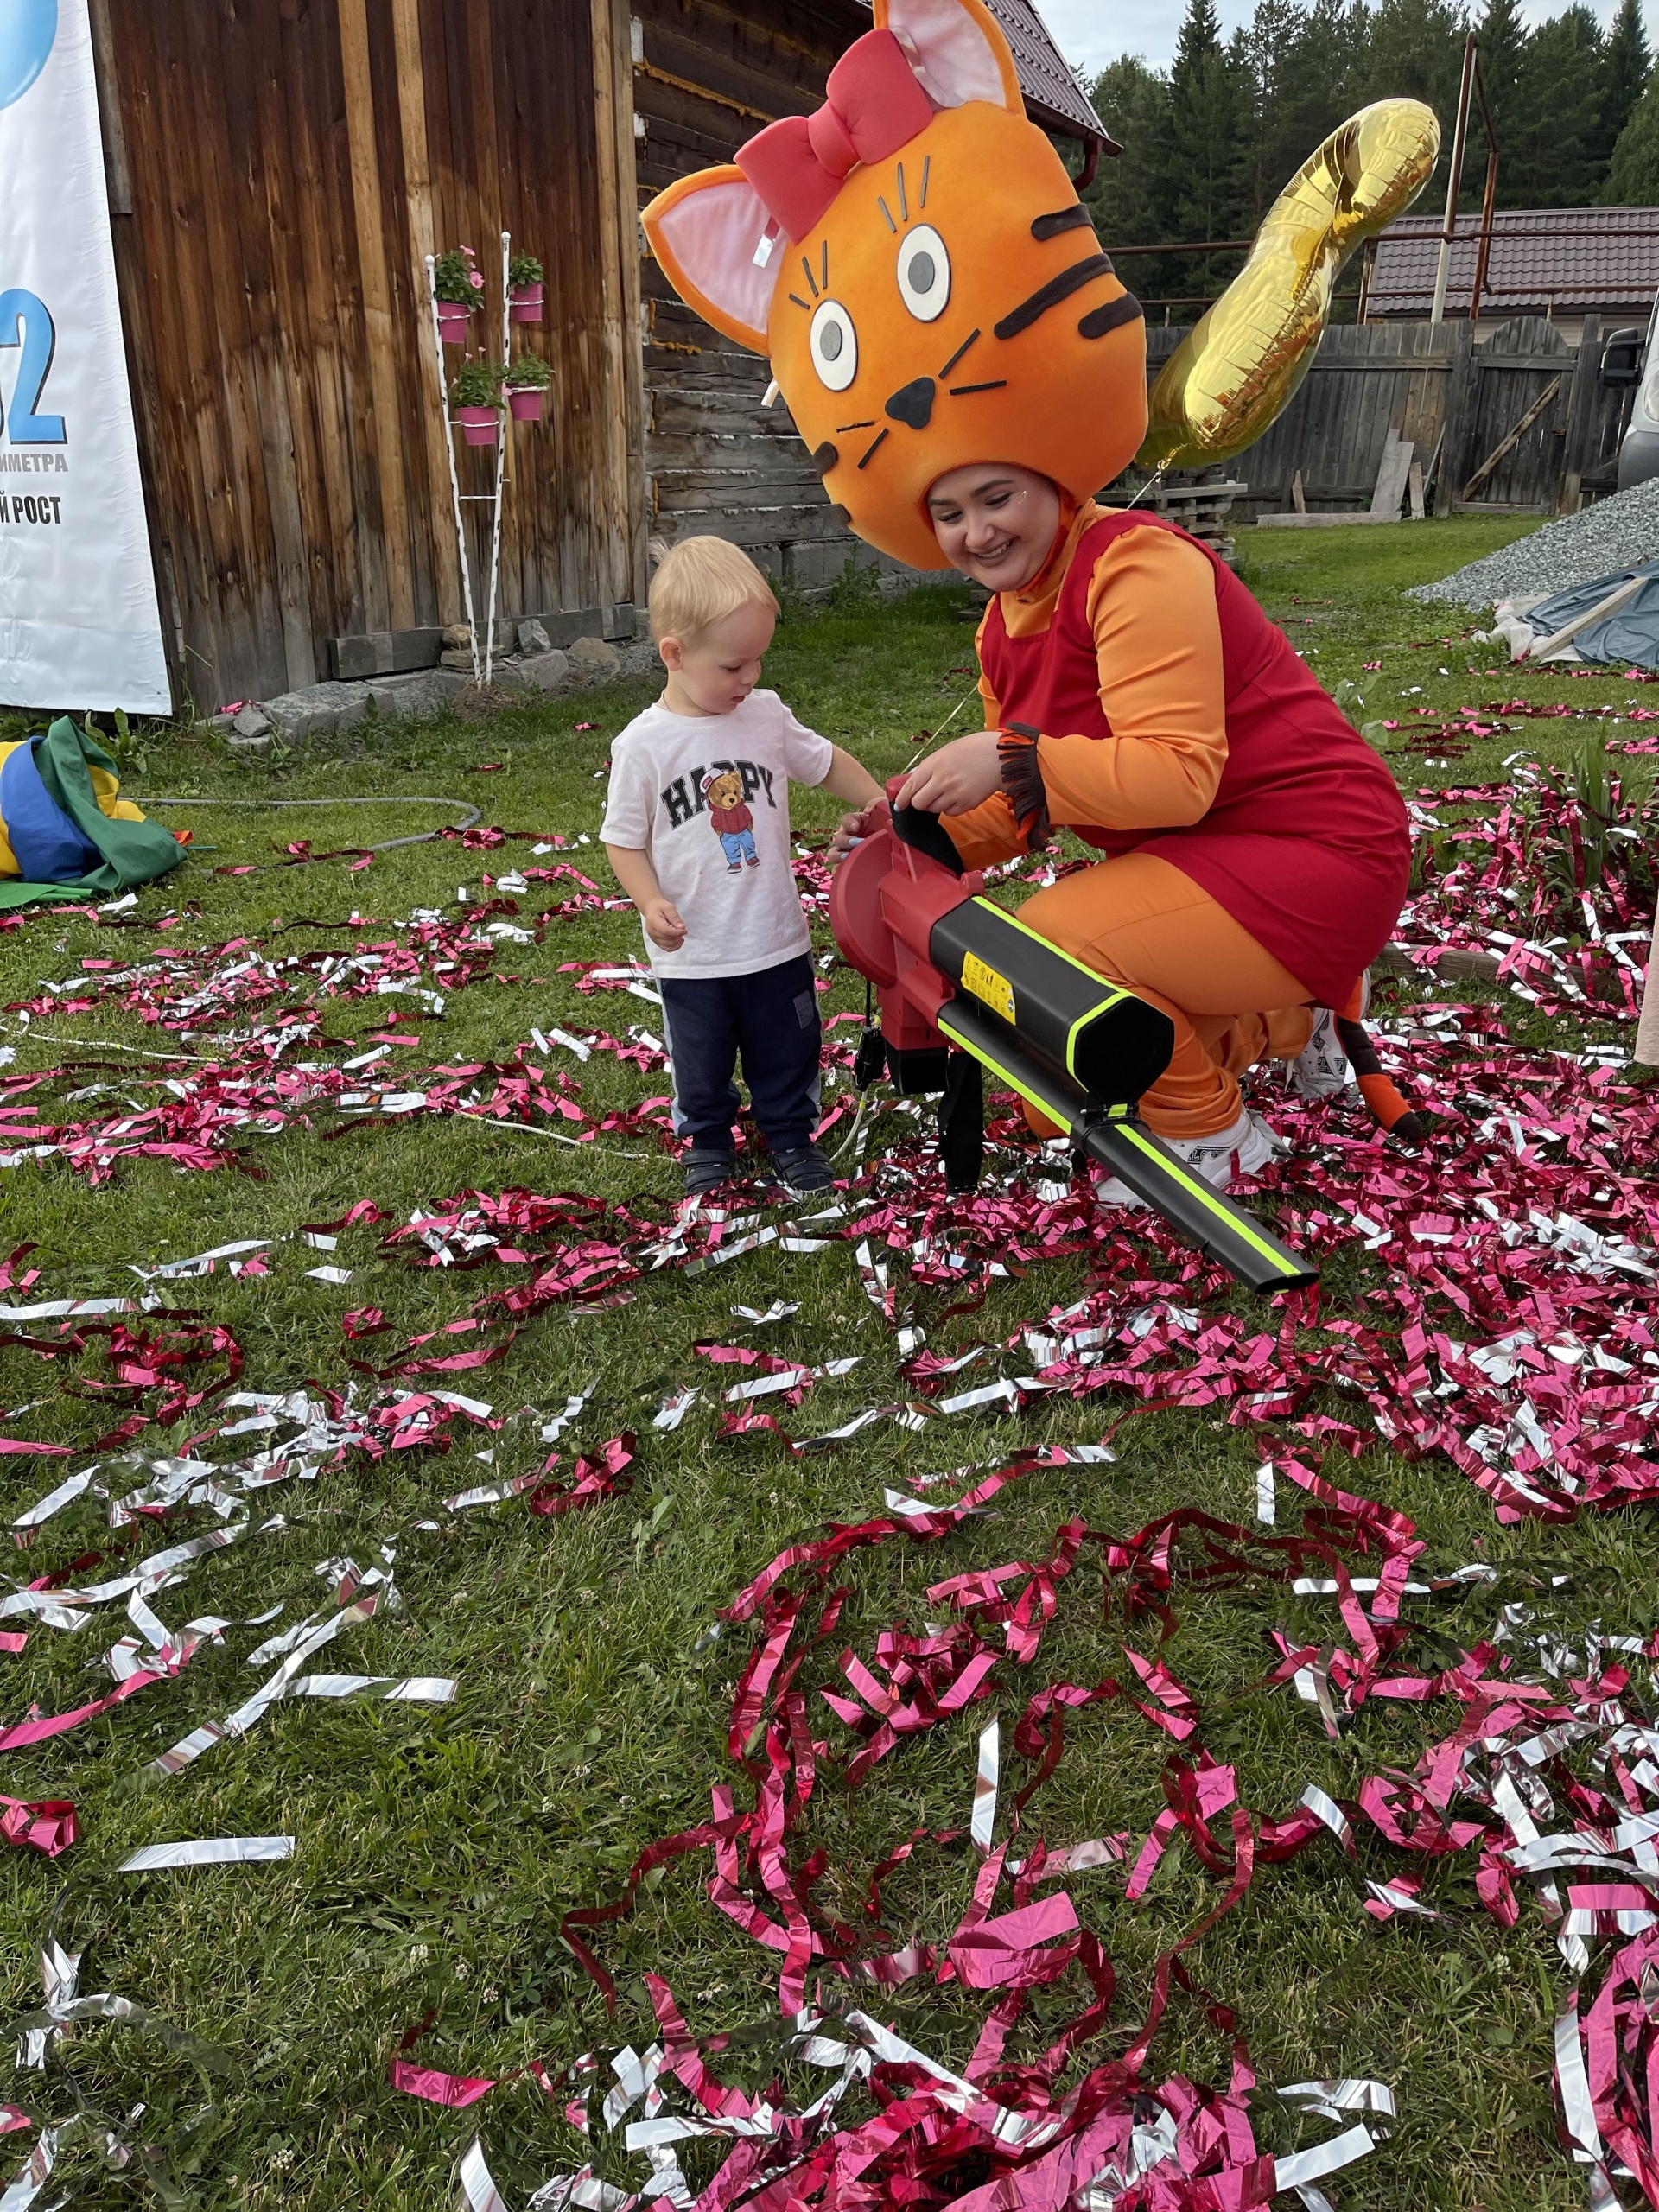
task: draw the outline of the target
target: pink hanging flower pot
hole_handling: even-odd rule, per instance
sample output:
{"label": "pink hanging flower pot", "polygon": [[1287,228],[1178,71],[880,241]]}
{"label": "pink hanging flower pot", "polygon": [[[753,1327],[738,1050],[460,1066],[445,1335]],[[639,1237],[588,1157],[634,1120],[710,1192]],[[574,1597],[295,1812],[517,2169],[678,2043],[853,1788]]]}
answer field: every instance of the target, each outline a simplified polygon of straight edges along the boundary
{"label": "pink hanging flower pot", "polygon": [[439,300],[436,308],[441,337],[446,345],[464,346],[467,340],[471,309],[465,306]]}
{"label": "pink hanging flower pot", "polygon": [[543,321],[544,268],[539,259],[532,254],[518,252],[511,255],[506,273],[511,319],[515,323],[538,323]]}
{"label": "pink hanging flower pot", "polygon": [[454,418],[461,426],[466,442],[471,446],[487,447],[496,444],[499,428],[499,410],[492,406],[462,406],[455,409]]}
{"label": "pink hanging flower pot", "polygon": [[512,418],[518,421],[538,422],[543,418],[544,392],[540,387],[528,388],[509,388],[506,394],[508,407]]}

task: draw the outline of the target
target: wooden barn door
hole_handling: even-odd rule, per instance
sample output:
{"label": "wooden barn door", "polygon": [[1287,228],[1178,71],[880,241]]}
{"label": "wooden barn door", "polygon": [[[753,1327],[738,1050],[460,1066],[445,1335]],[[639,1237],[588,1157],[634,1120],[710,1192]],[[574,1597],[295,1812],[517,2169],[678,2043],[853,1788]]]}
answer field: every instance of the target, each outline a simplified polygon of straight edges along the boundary
{"label": "wooden barn door", "polygon": [[330,674],[330,640],[432,627],[461,616],[448,470],[429,338],[424,255],[471,244],[496,284],[501,227],[547,264],[547,320],[521,334],[557,372],[543,428],[515,435],[503,554],[502,612],[533,615],[629,601],[644,575],[642,403],[638,369],[637,267],[626,1],[407,0],[93,0],[111,179],[122,179],[113,223],[137,404],[183,686],[201,706],[293,689]]}

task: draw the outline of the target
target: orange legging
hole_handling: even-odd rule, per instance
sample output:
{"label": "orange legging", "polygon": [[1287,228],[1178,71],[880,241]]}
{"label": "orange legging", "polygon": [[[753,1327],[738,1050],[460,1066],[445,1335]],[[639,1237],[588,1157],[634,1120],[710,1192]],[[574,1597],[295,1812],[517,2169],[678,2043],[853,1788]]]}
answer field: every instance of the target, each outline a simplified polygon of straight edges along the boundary
{"label": "orange legging", "polygon": [[1168,1137],[1210,1136],[1230,1127],[1242,1111],[1237,1076],[1264,1058],[1294,1058],[1307,1043],[1313,1020],[1306,988],[1196,882],[1159,856],[1133,852],[1077,873],[1035,894],[1019,912],[1023,923],[1090,967],[1166,1010],[1176,1027],[1171,1065],[1141,1101],[1144,1118],[1154,1131]]}

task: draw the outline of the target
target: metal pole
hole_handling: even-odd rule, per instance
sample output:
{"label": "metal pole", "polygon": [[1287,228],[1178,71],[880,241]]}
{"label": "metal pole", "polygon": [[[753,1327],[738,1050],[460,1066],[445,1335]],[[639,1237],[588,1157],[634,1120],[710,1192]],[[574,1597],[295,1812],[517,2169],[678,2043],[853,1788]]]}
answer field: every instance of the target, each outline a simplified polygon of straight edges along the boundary
{"label": "metal pole", "polygon": [[429,254],[425,257],[429,283],[430,312],[441,403],[443,411],[465,612],[469,632],[475,686],[480,683],[480,677],[468,553],[463,518],[443,354],[443,342],[435,289],[435,256]]}
{"label": "metal pole", "polygon": [[1460,186],[1477,45],[1476,35],[1471,32],[1466,37],[1459,96],[1430,324],[1436,327],[1443,322],[1452,242],[1455,233],[1458,196]]}
{"label": "metal pole", "polygon": [[[511,415],[504,397],[497,442],[497,461],[493,521],[493,536],[484,683],[487,689],[493,679],[495,617],[497,603],[505,454]],[[508,363],[511,342],[509,297],[507,282],[510,262],[510,233],[504,230],[500,235],[502,254],[502,360],[504,370]]]}
{"label": "metal pole", "polygon": [[1475,88],[1479,99],[1482,118],[1489,149],[1484,191],[1480,237],[1471,297],[1470,321],[1474,323],[1478,316],[1479,302],[1486,284],[1489,267],[1498,164],[1498,149],[1477,54],[1475,71]]}

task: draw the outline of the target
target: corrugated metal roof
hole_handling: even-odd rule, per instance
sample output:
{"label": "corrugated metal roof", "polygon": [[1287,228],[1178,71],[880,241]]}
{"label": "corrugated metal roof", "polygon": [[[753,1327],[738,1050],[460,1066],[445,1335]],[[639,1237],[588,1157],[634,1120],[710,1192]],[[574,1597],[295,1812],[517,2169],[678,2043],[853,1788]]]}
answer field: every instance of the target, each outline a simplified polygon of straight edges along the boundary
{"label": "corrugated metal roof", "polygon": [[988,5],[1007,36],[1028,108],[1044,111],[1033,118],[1054,123],[1087,137],[1109,142],[1109,134],[1072,74],[1031,0],[987,0]]}
{"label": "corrugated metal roof", "polygon": [[1096,139],[1115,152],[1117,148],[1074,77],[1031,0],[985,0],[1008,40],[1029,113],[1039,124],[1060,133]]}
{"label": "corrugated metal roof", "polygon": [[[1502,211],[1495,214],[1490,259],[1478,310],[1483,320],[1522,314],[1647,313],[1659,291],[1659,207],[1591,208]],[[1379,238],[1367,298],[1367,319],[1425,319],[1432,310],[1441,217],[1420,214],[1402,219]],[[1478,245],[1478,218],[1462,213],[1452,246],[1445,311],[1452,317],[1467,316]]]}

